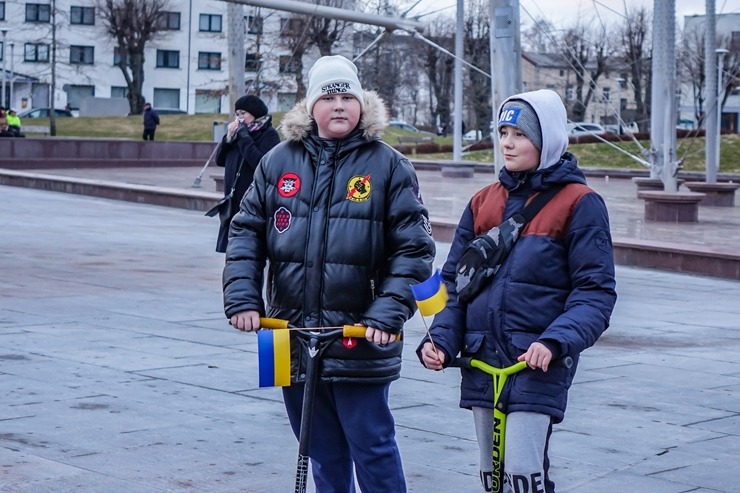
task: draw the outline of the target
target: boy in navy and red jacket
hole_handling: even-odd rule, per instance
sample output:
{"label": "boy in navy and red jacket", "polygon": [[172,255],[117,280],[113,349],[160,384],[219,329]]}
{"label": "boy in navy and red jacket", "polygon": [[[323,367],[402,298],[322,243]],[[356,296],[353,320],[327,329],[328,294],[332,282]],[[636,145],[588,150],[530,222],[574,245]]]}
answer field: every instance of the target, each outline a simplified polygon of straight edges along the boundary
{"label": "boy in navy and red jacket", "polygon": [[[616,299],[614,263],[607,208],[602,198],[588,186],[574,156],[567,151],[566,111],[559,96],[549,89],[514,95],[503,102],[498,112],[499,143],[505,162],[498,181],[474,194],[460,221],[442,274],[451,297],[445,309],[436,316],[430,330],[434,344],[425,336],[416,352],[428,369],[441,370],[458,354],[479,359],[495,367],[505,367],[524,360],[533,371],[524,371],[509,377],[498,402],[507,416],[504,474],[504,492],[555,492],[549,474],[548,444],[553,424],[563,420],[569,388],[575,373],[579,354],[592,345],[607,328]],[[520,212],[532,197],[552,187],[563,187],[525,227],[490,283],[466,303],[458,299],[456,291],[457,266],[468,243]],[[462,369],[461,407],[473,409],[480,450],[481,479],[488,492],[492,466],[492,418],[493,396],[491,376],[477,369]],[[551,361],[570,355],[576,363],[570,368],[550,367]]]}

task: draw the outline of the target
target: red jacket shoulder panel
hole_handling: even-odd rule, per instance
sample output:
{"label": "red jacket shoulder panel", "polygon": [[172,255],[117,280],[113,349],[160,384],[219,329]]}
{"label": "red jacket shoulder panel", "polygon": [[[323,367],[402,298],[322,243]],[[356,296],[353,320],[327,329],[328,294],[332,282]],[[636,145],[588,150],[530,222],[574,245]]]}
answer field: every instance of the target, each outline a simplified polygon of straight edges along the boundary
{"label": "red jacket shoulder panel", "polygon": [[474,220],[474,229],[475,235],[480,235],[485,233],[502,222],[506,203],[508,196],[508,190],[498,182],[496,182],[482,189],[475,193],[471,200],[471,210]]}
{"label": "red jacket shoulder panel", "polygon": [[551,199],[524,229],[521,236],[532,235],[544,235],[556,238],[563,237],[574,209],[582,197],[594,191],[586,185],[576,183],[572,183],[567,185]]}

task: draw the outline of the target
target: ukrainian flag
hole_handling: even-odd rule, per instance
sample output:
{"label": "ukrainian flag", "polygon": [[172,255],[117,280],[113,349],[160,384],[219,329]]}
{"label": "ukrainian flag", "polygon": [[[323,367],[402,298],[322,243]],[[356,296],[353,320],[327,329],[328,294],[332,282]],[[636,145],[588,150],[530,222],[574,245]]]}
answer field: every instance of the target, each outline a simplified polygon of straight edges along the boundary
{"label": "ukrainian flag", "polygon": [[259,387],[282,386],[290,386],[290,337],[289,330],[285,329],[268,330],[264,329],[257,332],[258,342],[259,378]]}
{"label": "ukrainian flag", "polygon": [[420,312],[422,316],[426,316],[433,315],[442,311],[445,307],[448,299],[448,295],[446,287],[442,280],[440,271],[438,269],[429,279],[416,285],[412,285],[411,289]]}

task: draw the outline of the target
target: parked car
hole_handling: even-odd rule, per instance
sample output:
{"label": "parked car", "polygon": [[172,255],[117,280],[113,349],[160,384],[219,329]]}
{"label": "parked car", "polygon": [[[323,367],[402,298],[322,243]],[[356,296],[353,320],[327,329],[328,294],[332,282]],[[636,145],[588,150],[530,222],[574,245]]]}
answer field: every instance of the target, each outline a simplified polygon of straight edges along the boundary
{"label": "parked car", "polygon": [[[18,117],[22,119],[29,118],[49,118],[50,114],[50,108],[32,108],[19,113],[18,112]],[[56,117],[72,117],[74,116],[72,112],[65,109],[55,108],[54,111]]]}
{"label": "parked car", "polygon": [[466,142],[477,142],[482,140],[483,139],[483,135],[481,131],[479,130],[471,130],[467,132],[462,136],[462,140]]}
{"label": "parked car", "polygon": [[412,132],[420,132],[417,128],[410,124],[404,121],[398,120],[390,120],[389,122],[389,126],[391,127],[400,129]]}
{"label": "parked car", "polygon": [[[636,122],[633,122],[629,124],[622,124],[621,129],[621,134],[631,134],[639,132],[639,128]],[[619,126],[616,124],[609,124],[604,126],[605,130],[610,133],[619,134]]]}
{"label": "parked car", "polygon": [[570,136],[593,135],[603,135],[607,133],[604,127],[599,124],[586,122],[572,122],[567,124],[568,132]]}

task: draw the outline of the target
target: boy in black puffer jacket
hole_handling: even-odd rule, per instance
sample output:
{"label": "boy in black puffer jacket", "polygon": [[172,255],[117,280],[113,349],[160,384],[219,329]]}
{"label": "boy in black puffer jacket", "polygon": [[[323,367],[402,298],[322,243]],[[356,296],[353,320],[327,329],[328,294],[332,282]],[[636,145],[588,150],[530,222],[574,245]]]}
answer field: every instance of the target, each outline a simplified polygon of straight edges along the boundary
{"label": "boy in black puffer jacket", "polygon": [[[321,360],[321,373],[314,403],[313,432],[309,453],[317,492],[354,493],[354,470],[362,492],[404,493],[406,486],[388,399],[390,383],[400,377],[402,343],[393,343],[417,307],[409,287],[430,277],[435,248],[413,167],[405,157],[379,139],[388,124],[385,106],[375,93],[361,90],[355,65],[343,56],[321,57],[310,70],[307,98],[299,103],[283,118],[282,129],[287,139],[266,155],[256,170],[253,183],[232,222],[223,279],[225,312],[234,327],[245,332],[259,329],[259,316],[287,319],[295,327],[330,327],[359,324],[366,327],[365,340],[341,339],[328,346]],[[292,344],[291,386],[283,388],[283,396],[292,428],[298,437],[304,382],[302,345]],[[268,280],[264,280],[265,261],[269,261]],[[266,304],[262,297],[264,283],[268,286]]]}

